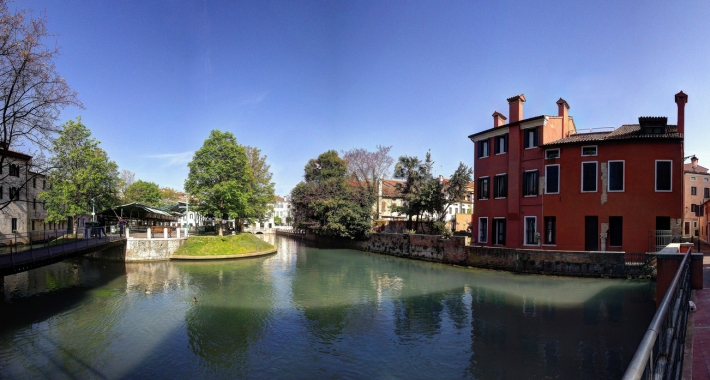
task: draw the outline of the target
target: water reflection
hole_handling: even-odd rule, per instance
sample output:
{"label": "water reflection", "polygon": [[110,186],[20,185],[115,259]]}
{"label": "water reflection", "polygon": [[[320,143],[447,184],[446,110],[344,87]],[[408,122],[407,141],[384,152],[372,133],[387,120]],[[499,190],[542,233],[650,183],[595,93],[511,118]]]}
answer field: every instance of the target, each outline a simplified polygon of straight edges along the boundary
{"label": "water reflection", "polygon": [[6,278],[4,299],[0,304],[0,377],[85,377],[112,378],[141,377],[366,378],[620,378],[654,312],[653,285],[643,281],[581,279],[518,275],[445,266],[356,251],[306,247],[300,241],[264,235],[279,247],[276,255],[234,261],[137,263],[123,264],[85,259],[65,262]]}

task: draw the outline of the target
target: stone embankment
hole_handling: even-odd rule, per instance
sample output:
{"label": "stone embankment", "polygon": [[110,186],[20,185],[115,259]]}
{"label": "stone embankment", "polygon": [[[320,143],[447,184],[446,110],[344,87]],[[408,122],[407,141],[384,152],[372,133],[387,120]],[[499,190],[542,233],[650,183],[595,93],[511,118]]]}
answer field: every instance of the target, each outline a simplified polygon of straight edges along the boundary
{"label": "stone embankment", "polygon": [[599,252],[520,249],[475,246],[469,244],[469,238],[457,236],[445,239],[438,236],[411,234],[413,235],[380,233],[374,234],[366,241],[320,237],[312,234],[289,232],[277,232],[278,235],[294,237],[321,246],[328,246],[354,249],[400,257],[440,263],[508,271],[512,272],[585,277],[643,277],[651,275],[654,269],[647,265],[627,265],[624,252]]}

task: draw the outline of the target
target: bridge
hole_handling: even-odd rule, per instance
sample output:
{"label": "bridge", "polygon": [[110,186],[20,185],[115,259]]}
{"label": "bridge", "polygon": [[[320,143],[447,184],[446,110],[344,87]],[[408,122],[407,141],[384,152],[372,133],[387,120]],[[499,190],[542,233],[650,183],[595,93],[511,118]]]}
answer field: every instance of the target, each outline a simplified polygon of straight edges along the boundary
{"label": "bridge", "polygon": [[52,239],[48,238],[32,240],[33,235],[25,236],[0,236],[0,242],[5,245],[0,252],[0,277],[22,272],[58,262],[72,257],[94,252],[109,248],[125,245],[126,238],[118,235],[105,235],[100,238],[88,232],[85,239],[80,233],[70,237],[62,236],[56,236]]}

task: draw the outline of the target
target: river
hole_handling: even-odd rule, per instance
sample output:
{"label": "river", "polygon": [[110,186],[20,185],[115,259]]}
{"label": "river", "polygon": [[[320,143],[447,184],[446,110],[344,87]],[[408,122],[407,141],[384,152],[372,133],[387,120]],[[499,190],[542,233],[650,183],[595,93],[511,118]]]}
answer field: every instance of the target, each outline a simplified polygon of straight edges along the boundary
{"label": "river", "polygon": [[619,378],[630,361],[654,313],[654,283],[640,280],[590,279],[515,274],[434,264],[351,250],[311,248],[289,238],[267,236],[279,247],[276,255],[231,261],[134,263],[130,264],[78,258],[5,278],[5,292],[0,304],[0,378],[221,378],[296,379],[334,378],[353,379],[524,379]]}

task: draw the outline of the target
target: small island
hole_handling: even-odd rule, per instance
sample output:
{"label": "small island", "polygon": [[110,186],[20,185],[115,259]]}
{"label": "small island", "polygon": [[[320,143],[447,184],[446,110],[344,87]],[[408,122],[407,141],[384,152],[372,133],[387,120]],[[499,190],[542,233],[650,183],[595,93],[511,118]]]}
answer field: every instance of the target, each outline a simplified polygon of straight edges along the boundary
{"label": "small island", "polygon": [[191,236],[185,242],[174,254],[170,256],[170,260],[194,260],[217,259],[234,259],[272,254],[277,252],[276,247],[251,234],[245,233],[243,234],[220,236]]}

